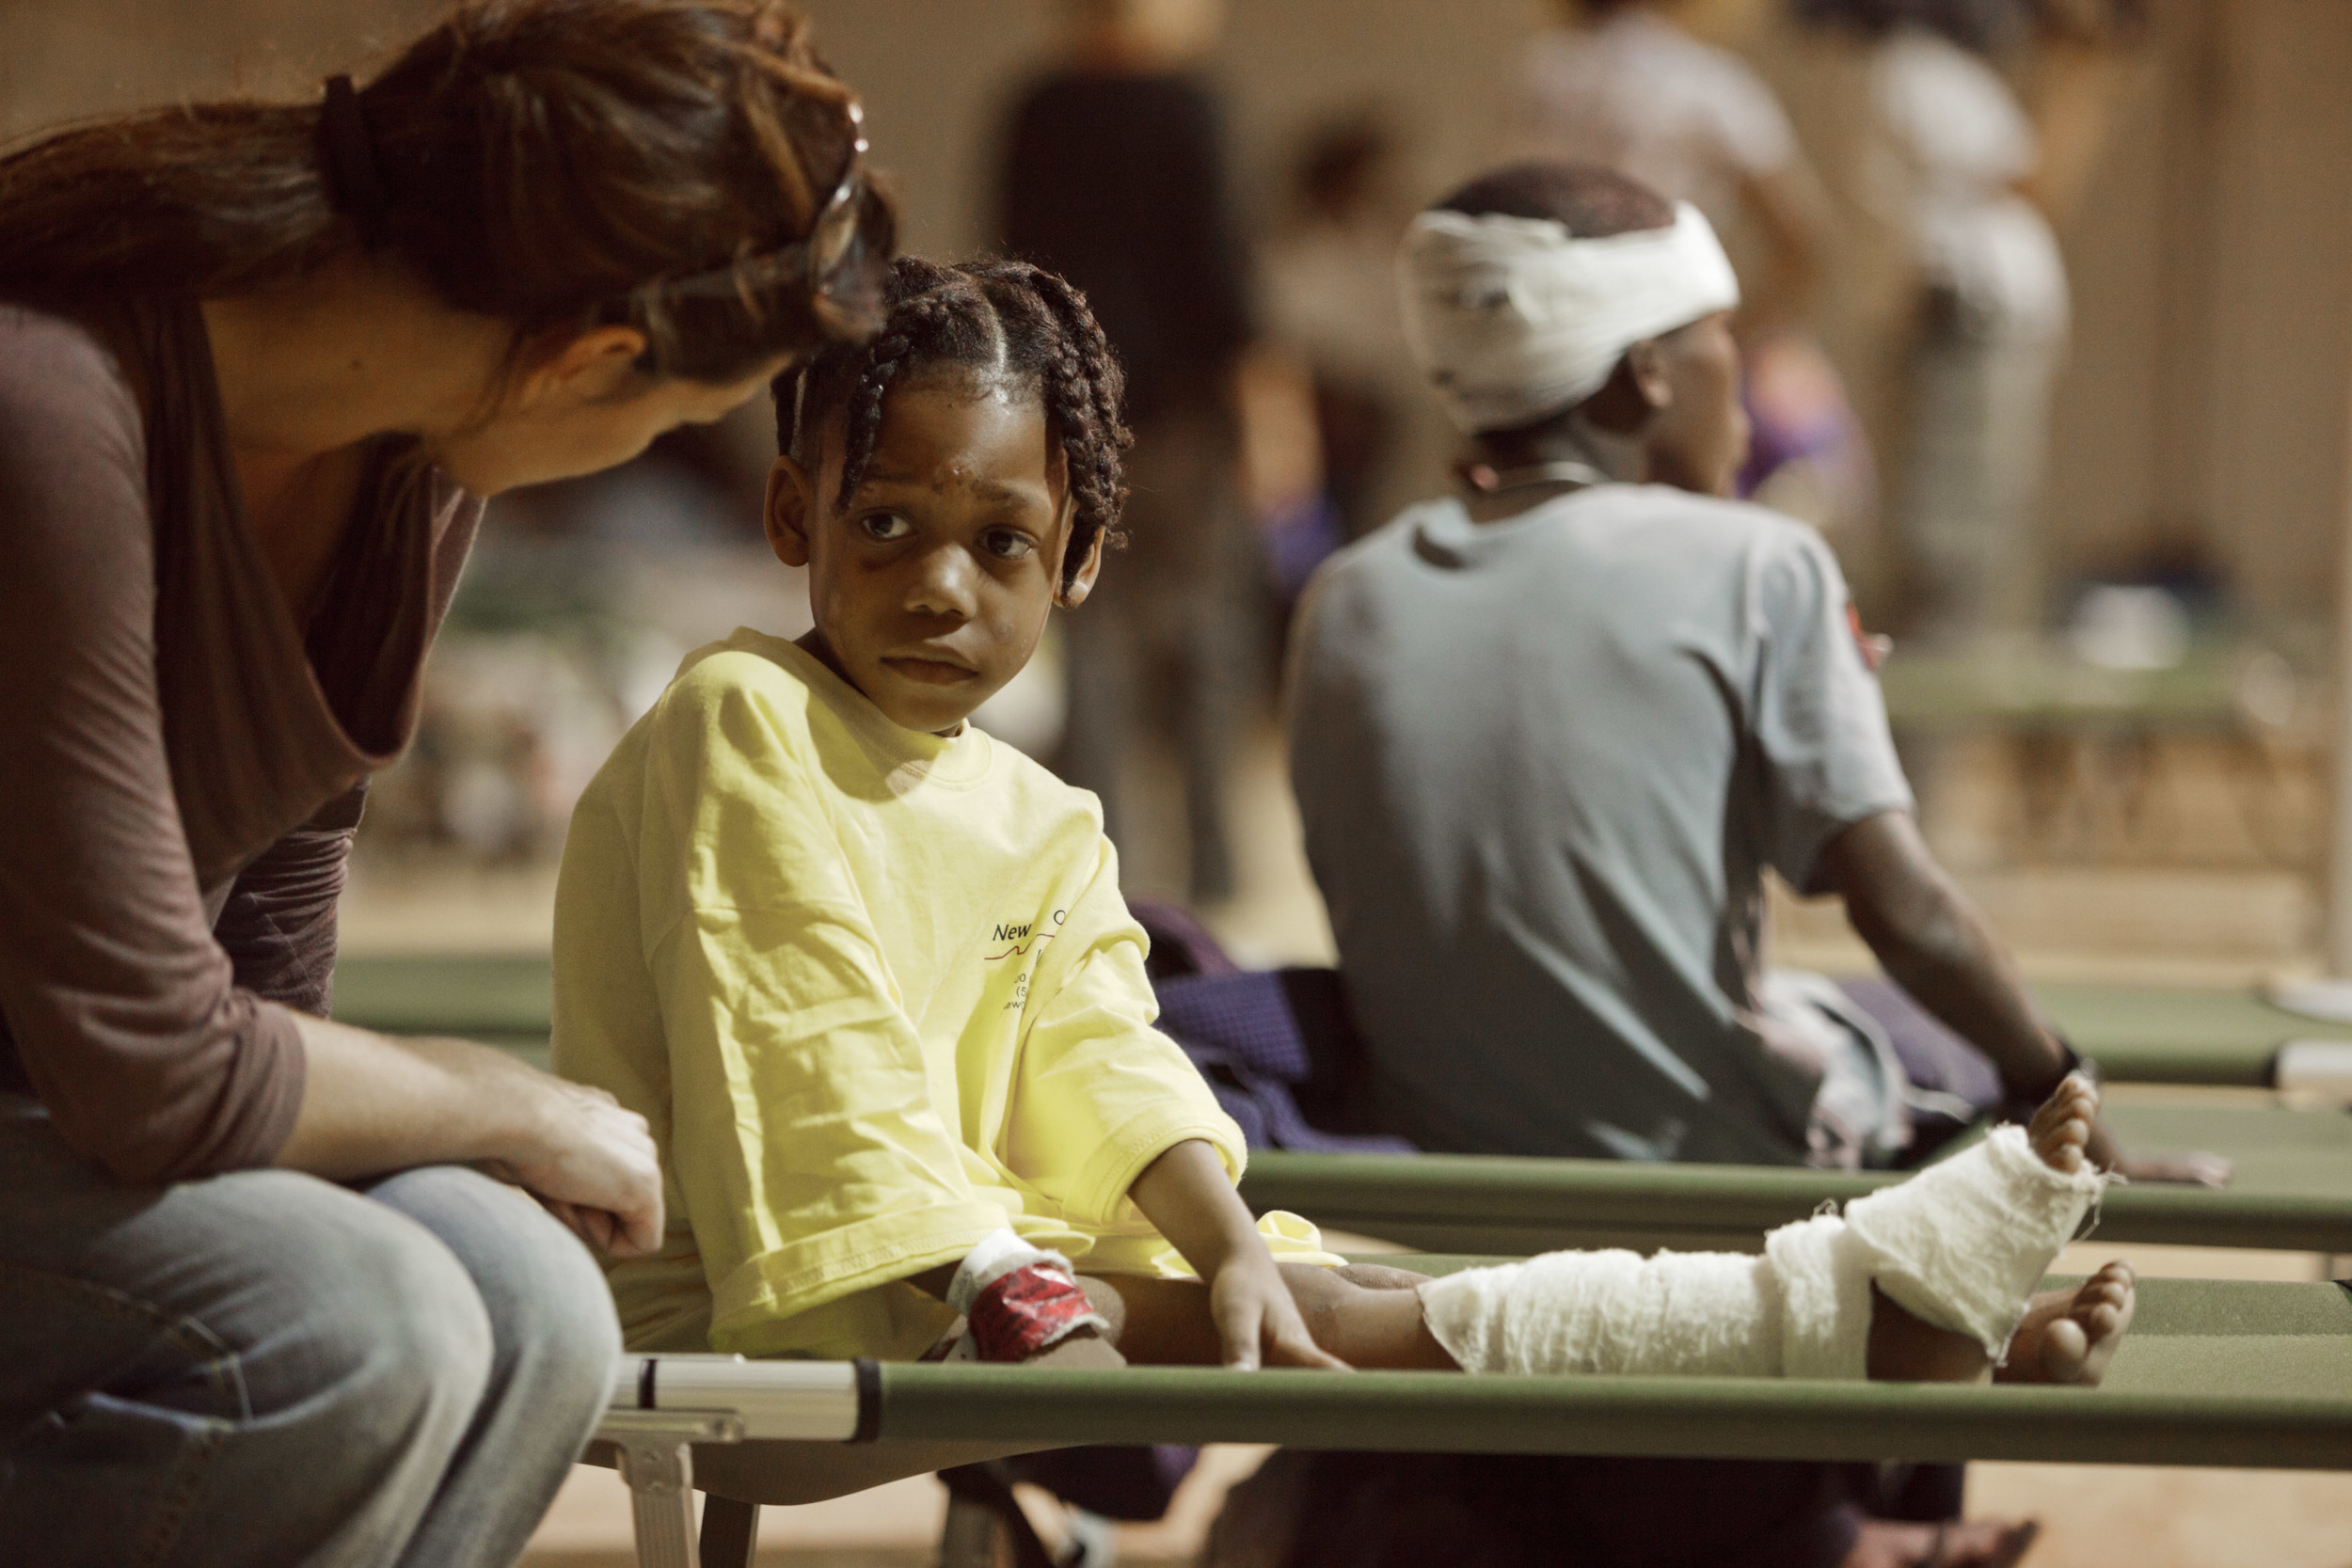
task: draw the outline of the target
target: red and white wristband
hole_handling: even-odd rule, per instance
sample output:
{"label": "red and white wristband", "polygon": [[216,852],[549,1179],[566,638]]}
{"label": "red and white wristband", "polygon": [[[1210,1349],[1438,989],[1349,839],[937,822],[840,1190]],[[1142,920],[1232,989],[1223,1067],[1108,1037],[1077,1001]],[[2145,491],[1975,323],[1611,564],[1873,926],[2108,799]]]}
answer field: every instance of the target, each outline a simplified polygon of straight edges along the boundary
{"label": "red and white wristband", "polygon": [[947,1358],[1012,1363],[1026,1360],[1084,1328],[1109,1329],[1108,1321],[1093,1310],[1066,1257],[1028,1245],[1009,1230],[997,1230],[975,1246],[959,1268],[949,1287],[947,1304],[965,1317],[967,1329]]}

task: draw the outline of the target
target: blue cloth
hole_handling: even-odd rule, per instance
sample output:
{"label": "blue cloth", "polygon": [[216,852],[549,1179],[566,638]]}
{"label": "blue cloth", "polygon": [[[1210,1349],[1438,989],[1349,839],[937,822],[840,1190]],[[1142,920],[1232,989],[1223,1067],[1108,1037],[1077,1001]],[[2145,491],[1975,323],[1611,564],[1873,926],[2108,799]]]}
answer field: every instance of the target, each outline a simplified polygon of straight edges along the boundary
{"label": "blue cloth", "polygon": [[1297,1102],[1296,1090],[1313,1076],[1317,1066],[1280,972],[1238,972],[1166,977],[1154,982],[1161,1011],[1158,1027],[1176,1040],[1201,1071],[1222,1106],[1240,1124],[1248,1148],[1335,1152],[1413,1152],[1410,1141],[1391,1134],[1339,1134],[1311,1126]]}

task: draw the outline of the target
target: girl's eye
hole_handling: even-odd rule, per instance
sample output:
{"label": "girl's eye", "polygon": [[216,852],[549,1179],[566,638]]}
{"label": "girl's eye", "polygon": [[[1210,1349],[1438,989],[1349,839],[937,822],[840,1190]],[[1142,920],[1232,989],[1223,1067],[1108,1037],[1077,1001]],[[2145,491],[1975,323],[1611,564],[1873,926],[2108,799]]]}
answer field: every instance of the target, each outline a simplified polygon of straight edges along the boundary
{"label": "girl's eye", "polygon": [[983,536],[983,545],[989,553],[1000,560],[1014,561],[1024,559],[1036,549],[1036,542],[1026,534],[1012,530],[993,530]]}
{"label": "girl's eye", "polygon": [[867,515],[860,520],[859,528],[871,539],[877,542],[893,542],[906,537],[914,531],[912,523],[902,515],[895,513],[882,513]]}

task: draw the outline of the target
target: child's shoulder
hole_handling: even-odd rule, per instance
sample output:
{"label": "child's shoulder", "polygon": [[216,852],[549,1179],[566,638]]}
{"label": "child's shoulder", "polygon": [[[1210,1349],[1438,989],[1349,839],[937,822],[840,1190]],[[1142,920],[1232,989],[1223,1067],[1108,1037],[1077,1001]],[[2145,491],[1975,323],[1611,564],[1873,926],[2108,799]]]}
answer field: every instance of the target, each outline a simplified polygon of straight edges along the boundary
{"label": "child's shoulder", "polygon": [[658,704],[660,710],[678,710],[680,716],[707,712],[752,696],[805,709],[812,695],[809,676],[801,665],[816,666],[816,661],[789,641],[748,627],[739,627],[727,637],[696,649],[687,655]]}
{"label": "child's shoulder", "polygon": [[786,640],[742,626],[728,637],[690,652],[644,722],[652,735],[666,744],[801,751],[811,743],[811,710],[822,706],[811,673],[827,673],[813,657]]}
{"label": "child's shoulder", "polygon": [[1090,791],[1070,784],[1026,753],[1002,740],[987,736],[991,759],[990,774],[998,785],[1032,810],[1058,817],[1086,816],[1099,832],[1103,816],[1098,797]]}

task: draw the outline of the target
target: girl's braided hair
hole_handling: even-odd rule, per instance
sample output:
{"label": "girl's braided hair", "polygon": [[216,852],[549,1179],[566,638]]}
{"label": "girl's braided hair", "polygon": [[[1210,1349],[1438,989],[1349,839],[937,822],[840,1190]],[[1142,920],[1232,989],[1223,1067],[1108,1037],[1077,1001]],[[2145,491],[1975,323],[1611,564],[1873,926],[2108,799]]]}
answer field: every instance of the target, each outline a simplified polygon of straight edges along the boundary
{"label": "girl's braided hair", "polygon": [[864,343],[834,342],[801,369],[786,371],[773,384],[780,450],[813,467],[818,436],[836,408],[845,412],[845,453],[836,506],[846,505],[863,481],[880,432],[885,397],[895,385],[933,366],[953,365],[1035,393],[1042,406],[1049,435],[1066,457],[1074,516],[1064,560],[1064,584],[1071,580],[1099,535],[1117,543],[1117,525],[1125,496],[1120,454],[1133,438],[1120,415],[1124,375],[1081,293],[1058,276],[1028,263],[999,260],[949,266],[911,257],[894,262],[884,287],[884,325]]}

